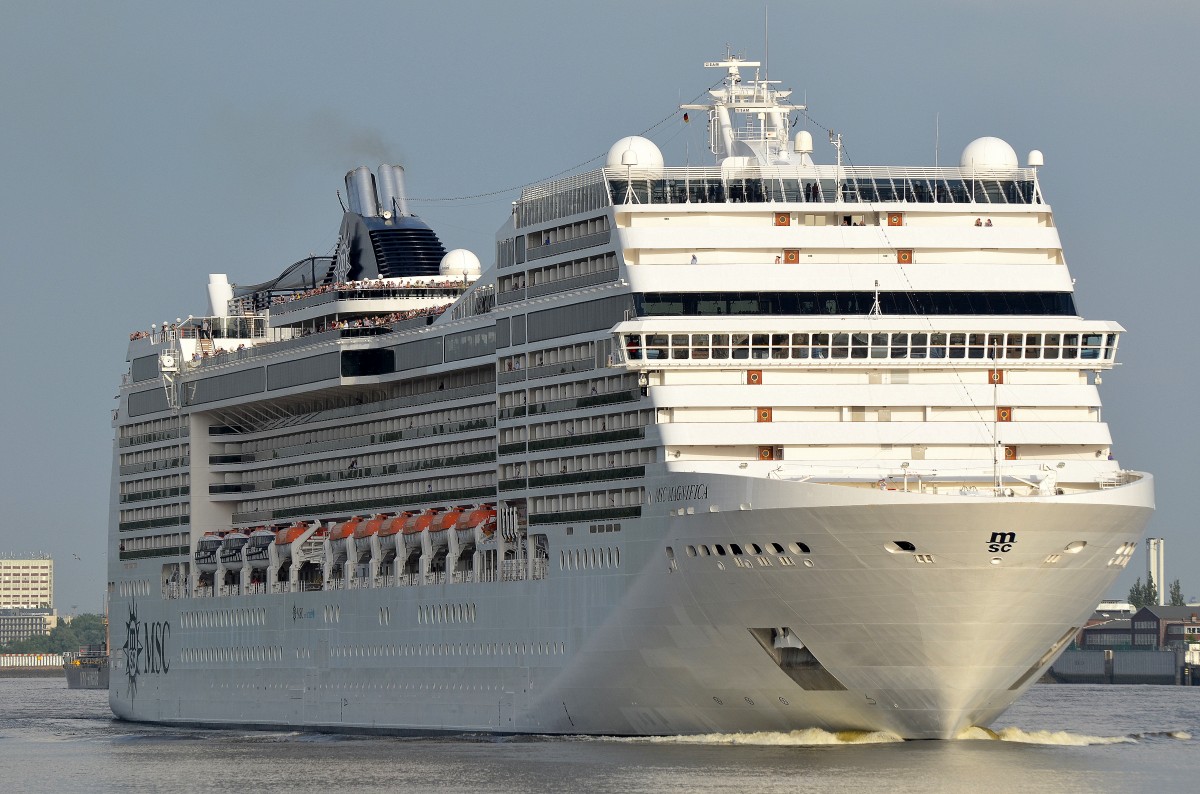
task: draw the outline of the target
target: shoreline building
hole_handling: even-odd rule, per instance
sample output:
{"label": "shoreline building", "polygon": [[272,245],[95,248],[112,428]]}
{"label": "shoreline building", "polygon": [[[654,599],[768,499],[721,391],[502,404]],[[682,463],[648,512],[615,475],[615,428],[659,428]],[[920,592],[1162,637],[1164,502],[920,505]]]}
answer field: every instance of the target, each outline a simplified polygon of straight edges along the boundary
{"label": "shoreline building", "polygon": [[53,606],[53,560],[47,555],[21,559],[9,557],[0,558],[0,645],[33,637],[48,635],[57,624],[57,616]]}

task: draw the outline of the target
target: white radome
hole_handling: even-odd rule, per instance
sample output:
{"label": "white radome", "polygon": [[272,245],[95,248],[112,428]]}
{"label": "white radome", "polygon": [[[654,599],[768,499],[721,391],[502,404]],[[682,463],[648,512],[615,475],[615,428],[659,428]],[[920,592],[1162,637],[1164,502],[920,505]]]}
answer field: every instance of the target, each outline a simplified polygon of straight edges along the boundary
{"label": "white radome", "polygon": [[465,274],[469,276],[478,276],[482,272],[481,264],[477,256],[467,249],[453,249],[445,254],[440,261],[439,272],[440,276],[460,276]]}
{"label": "white radome", "polygon": [[628,166],[640,169],[661,169],[664,165],[664,158],[658,147],[651,140],[638,136],[628,136],[615,142],[607,154],[606,167],[613,168]]}
{"label": "white radome", "polygon": [[972,141],[964,148],[961,159],[961,166],[965,168],[1018,168],[1018,158],[1014,149],[1002,139],[988,136],[978,138]]}

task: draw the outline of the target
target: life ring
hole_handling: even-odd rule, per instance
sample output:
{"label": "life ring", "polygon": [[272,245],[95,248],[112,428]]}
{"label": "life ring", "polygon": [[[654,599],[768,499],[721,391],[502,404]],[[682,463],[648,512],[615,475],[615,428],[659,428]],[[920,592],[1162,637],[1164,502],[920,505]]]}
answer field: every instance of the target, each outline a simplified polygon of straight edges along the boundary
{"label": "life ring", "polygon": [[785,212],[777,212],[774,216],[774,225],[778,227],[783,227],[790,226],[790,214]]}
{"label": "life ring", "polygon": [[761,370],[749,370],[747,374],[747,382],[751,385],[759,385],[762,381],[762,374]]}
{"label": "life ring", "polygon": [[758,422],[772,422],[772,409],[769,407],[760,407],[758,410]]}
{"label": "life ring", "polygon": [[898,212],[888,214],[888,226],[903,226],[903,214]]}
{"label": "life ring", "polygon": [[909,264],[912,262],[913,254],[912,250],[908,249],[902,249],[897,251],[897,258],[898,264]]}
{"label": "life ring", "polygon": [[784,249],[784,263],[789,264],[798,264],[799,260],[799,249]]}
{"label": "life ring", "polygon": [[997,420],[1003,422],[1009,422],[1012,418],[1012,409],[1007,407],[997,408]]}

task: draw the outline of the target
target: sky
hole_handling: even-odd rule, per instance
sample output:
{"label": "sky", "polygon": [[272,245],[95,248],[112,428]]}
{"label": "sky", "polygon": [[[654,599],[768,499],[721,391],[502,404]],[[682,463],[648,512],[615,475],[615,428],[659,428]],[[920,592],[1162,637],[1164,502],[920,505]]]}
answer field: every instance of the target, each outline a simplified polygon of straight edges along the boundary
{"label": "sky", "polygon": [[[342,2],[81,2],[0,0],[0,350],[3,354],[0,555],[52,554],[56,562],[56,607],[63,613],[100,611],[106,578],[105,554],[112,461],[112,414],[130,332],[174,317],[207,313],[206,274],[227,272],[235,283],[265,280],[300,258],[333,249],[341,215],[335,192],[351,167],[397,161],[405,167],[411,208],[436,230],[448,248],[467,247],[491,264],[494,236],[520,186],[596,162],[619,137],[645,133],[661,145],[669,164],[706,163],[704,123],[683,125],[675,111],[718,78],[700,65],[732,51],[767,60],[768,73],[809,105],[818,163],[834,159],[822,127],[841,131],[850,163],[861,165],[955,165],[964,145],[983,134],[1002,137],[1019,152],[1043,151],[1042,185],[1056,216],[1083,316],[1125,325],[1117,369],[1104,375],[1101,393],[1121,465],[1156,474],[1158,508],[1147,535],[1166,538],[1167,580],[1181,579],[1186,597],[1200,599],[1200,549],[1196,503],[1200,367],[1185,354],[1186,318],[1195,315],[1197,201],[1186,194],[1197,180],[1200,5],[1192,0],[918,0],[841,3],[690,0]],[[1109,594],[1121,598],[1145,568],[1144,546]]]}

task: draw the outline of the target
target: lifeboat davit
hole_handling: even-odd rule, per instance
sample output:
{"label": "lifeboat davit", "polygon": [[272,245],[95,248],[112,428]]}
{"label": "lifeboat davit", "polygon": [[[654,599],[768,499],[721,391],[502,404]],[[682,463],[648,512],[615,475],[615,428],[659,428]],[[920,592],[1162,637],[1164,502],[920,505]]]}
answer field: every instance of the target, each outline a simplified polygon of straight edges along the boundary
{"label": "lifeboat davit", "polygon": [[421,533],[430,528],[441,511],[441,508],[432,508],[421,513],[410,523],[406,523],[402,530],[405,547],[410,549],[421,546]]}
{"label": "lifeboat davit", "polygon": [[356,516],[333,527],[329,534],[329,538],[335,555],[343,554],[348,558],[353,550],[353,535],[355,530],[361,522],[361,518]]}
{"label": "lifeboat davit", "polygon": [[276,533],[275,538],[275,542],[278,549],[280,559],[285,560],[290,559],[292,555],[292,544],[304,535],[309,530],[309,525],[305,522],[299,522]]}
{"label": "lifeboat davit", "polygon": [[455,527],[460,517],[468,508],[458,507],[449,510],[437,516],[429,529],[432,544],[434,548],[444,547],[448,545],[448,530]]}
{"label": "lifeboat davit", "polygon": [[378,514],[375,518],[360,522],[353,531],[352,540],[355,552],[355,556],[359,562],[364,562],[363,557],[371,552],[370,537],[378,534],[384,524],[392,514]]}
{"label": "lifeboat davit", "polygon": [[195,554],[195,564],[200,572],[216,572],[218,565],[218,553],[222,544],[222,539],[220,535],[214,532],[206,532],[197,543]]}
{"label": "lifeboat davit", "polygon": [[406,511],[384,522],[377,533],[379,538],[380,546],[385,551],[394,549],[396,544],[396,536],[400,533],[407,522],[416,518],[420,514],[412,511]]}

